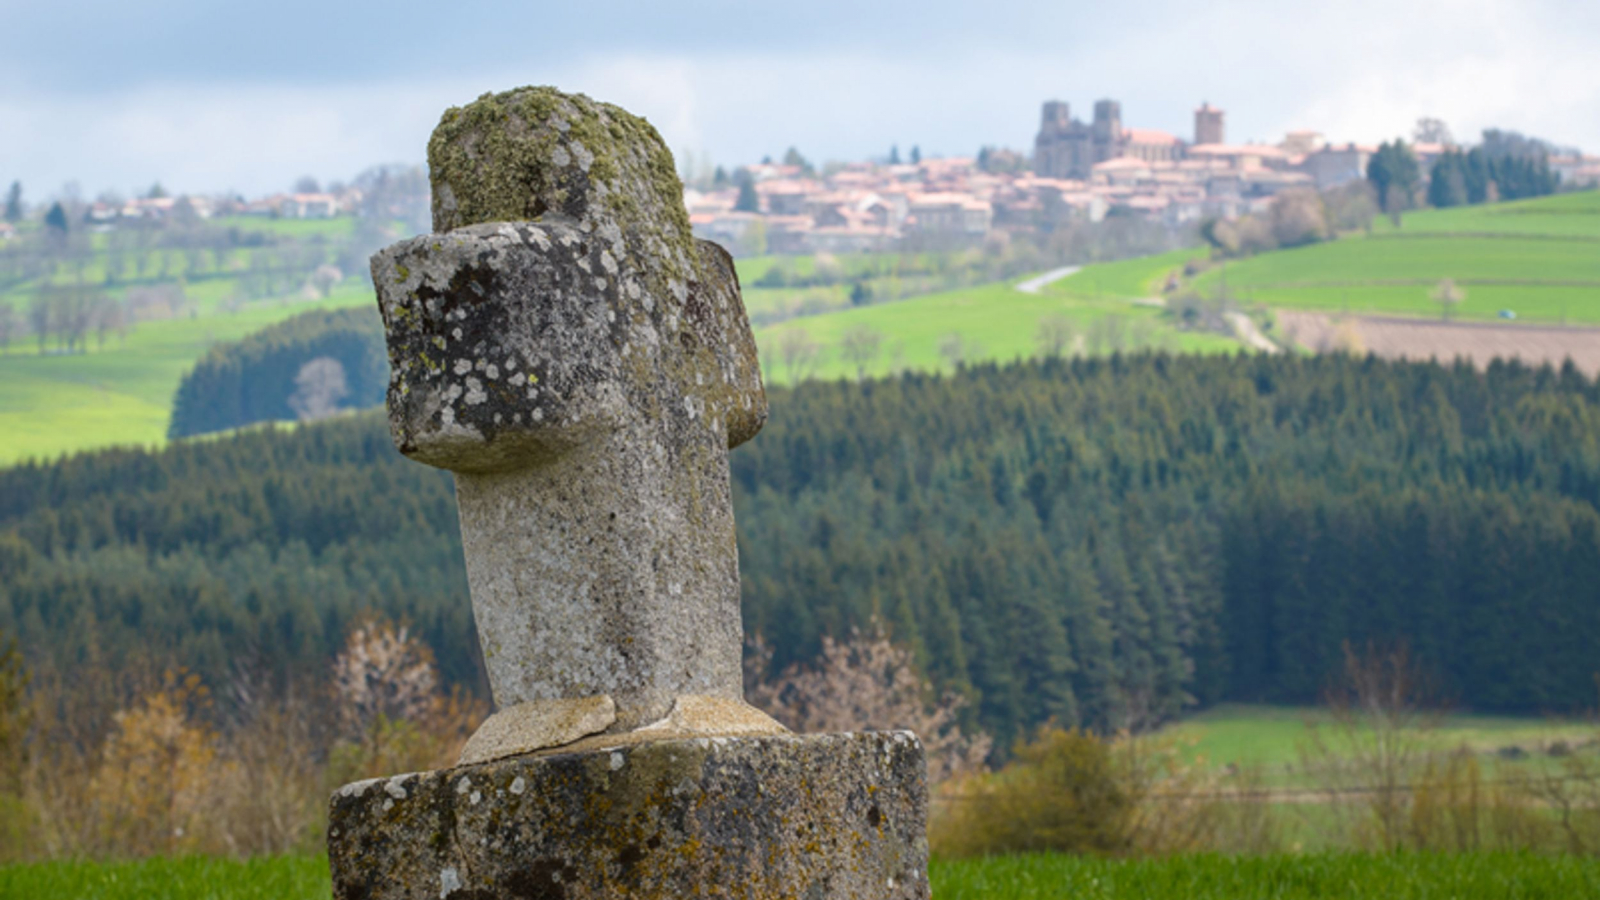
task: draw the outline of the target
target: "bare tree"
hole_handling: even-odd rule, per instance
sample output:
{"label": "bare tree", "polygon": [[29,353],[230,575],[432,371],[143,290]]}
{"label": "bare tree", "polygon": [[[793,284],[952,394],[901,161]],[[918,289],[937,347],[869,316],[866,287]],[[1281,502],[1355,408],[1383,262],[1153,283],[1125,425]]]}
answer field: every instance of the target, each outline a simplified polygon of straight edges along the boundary
{"label": "bare tree", "polygon": [[51,332],[54,318],[52,307],[52,293],[42,290],[33,297],[28,310],[28,324],[38,343],[38,351],[42,356],[45,352],[47,340]]}
{"label": "bare tree", "polygon": [[15,308],[9,303],[0,303],[0,354],[9,355],[10,343],[20,330],[21,324]]}
{"label": "bare tree", "polygon": [[120,304],[105,295],[94,299],[91,309],[91,323],[96,335],[97,349],[103,350],[108,334],[116,332],[120,333],[125,327],[125,312]]}
{"label": "bare tree", "polygon": [[1430,295],[1431,299],[1441,306],[1442,320],[1449,321],[1451,310],[1465,300],[1466,292],[1455,284],[1454,279],[1446,278],[1439,282]]}
{"label": "bare tree", "polygon": [[784,366],[790,382],[798,382],[806,379],[820,361],[820,347],[810,337],[809,333],[805,329],[796,327],[785,330],[778,340],[778,355]]}
{"label": "bare tree", "polygon": [[841,349],[845,358],[855,367],[858,381],[864,379],[867,368],[874,363],[880,354],[884,337],[883,333],[865,324],[858,324],[846,330],[841,339]]}
{"label": "bare tree", "polygon": [[1416,122],[1413,135],[1415,143],[1432,143],[1450,146],[1454,144],[1453,137],[1449,128],[1443,120],[1433,117],[1421,117]]}
{"label": "bare tree", "polygon": [[340,704],[340,716],[348,732],[375,742],[383,720],[420,719],[437,701],[438,678],[432,654],[428,647],[410,634],[409,628],[372,618],[352,628],[334,662],[333,681],[335,695]]}
{"label": "bare tree", "polygon": [[1126,317],[1119,314],[1111,313],[1099,317],[1090,324],[1086,333],[1086,342],[1089,350],[1096,354],[1107,352],[1120,352],[1128,348],[1128,323]]}
{"label": "bare tree", "polygon": [[326,298],[337,283],[343,279],[343,274],[338,268],[330,264],[324,264],[317,267],[310,276],[308,283],[315,291],[319,297]]}
{"label": "bare tree", "polygon": [[916,673],[911,652],[892,644],[881,624],[874,622],[867,633],[855,628],[844,642],[824,635],[821,655],[809,666],[792,665],[770,681],[765,677],[772,653],[758,636],[751,640],[745,664],[747,698],[792,730],[802,733],[908,729],[916,733],[926,748],[930,780],[936,783],[957,774],[981,768],[993,742],[983,732],[964,733],[956,719],[966,700],[955,694],[946,694],[931,703],[932,687]]}
{"label": "bare tree", "polygon": [[971,348],[966,340],[958,333],[952,332],[940,338],[937,348],[939,355],[953,368],[959,368],[963,366],[971,353]]}
{"label": "bare tree", "polygon": [[1052,358],[1060,358],[1076,341],[1076,328],[1071,319],[1064,315],[1057,313],[1044,316],[1039,321],[1036,334],[1036,341],[1041,356]]}
{"label": "bare tree", "polygon": [[1388,851],[1403,848],[1411,797],[1408,781],[1431,756],[1428,735],[1438,724],[1441,714],[1426,679],[1403,643],[1384,648],[1370,642],[1359,652],[1345,641],[1342,679],[1325,694],[1330,713],[1329,722],[1313,724],[1301,758],[1307,773],[1328,790],[1330,806],[1357,816],[1362,838]]}
{"label": "bare tree", "polygon": [[331,416],[337,411],[339,402],[349,393],[344,368],[338,360],[325,356],[313,359],[302,366],[295,379],[296,391],[287,401],[301,421],[313,421]]}
{"label": "bare tree", "polygon": [[1325,203],[1318,193],[1309,189],[1297,189],[1281,192],[1271,203],[1268,214],[1273,242],[1279,247],[1292,247],[1325,240],[1330,236],[1329,217]]}

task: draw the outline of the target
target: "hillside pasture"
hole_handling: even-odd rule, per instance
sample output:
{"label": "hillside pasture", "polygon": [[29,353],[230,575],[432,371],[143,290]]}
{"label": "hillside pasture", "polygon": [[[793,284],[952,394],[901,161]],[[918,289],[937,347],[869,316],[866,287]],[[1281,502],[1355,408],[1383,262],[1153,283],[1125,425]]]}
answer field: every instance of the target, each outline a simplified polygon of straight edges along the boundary
{"label": "hillside pasture", "polygon": [[[1584,192],[1513,202],[1407,213],[1398,229],[1386,218],[1375,219],[1371,233],[1229,261],[1197,276],[1192,285],[1207,297],[1224,293],[1245,305],[1323,311],[1362,316],[1397,316],[1545,324],[1600,324],[1600,192]],[[1432,296],[1439,283],[1449,278],[1465,293],[1462,300],[1444,309]]]}
{"label": "hillside pasture", "polygon": [[1169,273],[1182,269],[1190,260],[1205,259],[1209,254],[1205,248],[1191,248],[1162,254],[1087,266],[1073,275],[1053,283],[1045,288],[1047,293],[1078,298],[1138,300],[1161,297],[1163,284]]}
{"label": "hillside pasture", "polygon": [[[959,341],[961,363],[1034,357],[1039,351],[1038,337],[1041,320],[1056,315],[1069,322],[1073,352],[1103,353],[1115,351],[1164,350],[1173,352],[1226,353],[1238,350],[1238,343],[1221,335],[1180,331],[1157,309],[1132,305],[1121,299],[1098,300],[1055,293],[1025,294],[1007,282],[939,293],[897,302],[848,309],[827,315],[796,319],[756,331],[765,373],[770,383],[791,383],[801,377],[834,378],[856,376],[856,368],[842,349],[847,334],[864,329],[882,335],[881,351],[864,369],[869,377],[907,370],[930,371],[950,370],[954,356],[942,351]],[[787,336],[800,333],[816,347],[816,361],[809,366],[789,363],[785,350]]]}
{"label": "hillside pasture", "polygon": [[235,340],[290,316],[313,309],[344,307],[372,302],[370,291],[359,281],[349,281],[321,301],[250,303],[234,314],[214,313],[140,323],[122,341],[112,335],[102,348],[91,336],[88,352],[77,354],[37,353],[33,343],[13,344],[10,354],[0,355],[0,435],[0,465],[113,445],[158,446],[165,442],[173,395],[182,376],[213,343]]}

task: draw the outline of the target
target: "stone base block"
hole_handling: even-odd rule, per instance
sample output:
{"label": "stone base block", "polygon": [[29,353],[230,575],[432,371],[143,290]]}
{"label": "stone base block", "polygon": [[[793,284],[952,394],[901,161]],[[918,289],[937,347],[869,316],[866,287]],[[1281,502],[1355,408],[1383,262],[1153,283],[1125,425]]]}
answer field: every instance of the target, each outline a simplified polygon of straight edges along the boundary
{"label": "stone base block", "polygon": [[589,900],[593,898],[793,898],[797,900],[923,900],[928,897],[925,763],[922,746],[909,732],[680,739],[565,754],[534,755],[347,785],[331,801],[329,848],[335,898],[342,900],[492,900]]}

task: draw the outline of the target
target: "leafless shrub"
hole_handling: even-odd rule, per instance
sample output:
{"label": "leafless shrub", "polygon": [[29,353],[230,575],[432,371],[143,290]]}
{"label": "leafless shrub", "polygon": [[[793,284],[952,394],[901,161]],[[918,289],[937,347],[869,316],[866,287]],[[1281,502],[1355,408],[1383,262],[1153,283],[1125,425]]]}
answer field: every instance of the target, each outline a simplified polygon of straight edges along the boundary
{"label": "leafless shrub", "polygon": [[301,421],[314,421],[329,417],[338,411],[339,402],[349,393],[344,367],[338,360],[325,356],[310,360],[301,367],[295,379],[296,390],[288,402]]}
{"label": "leafless shrub", "polygon": [[865,324],[858,324],[846,330],[841,339],[840,345],[844,357],[855,367],[858,381],[865,378],[866,371],[876,360],[880,354],[884,337],[883,333]]}
{"label": "leafless shrub", "polygon": [[843,642],[824,635],[821,654],[811,666],[790,666],[772,680],[764,678],[772,653],[758,637],[752,640],[746,659],[747,699],[794,731],[803,733],[872,730],[911,730],[919,736],[927,754],[930,781],[937,783],[963,772],[980,769],[993,743],[985,733],[963,731],[957,717],[966,699],[949,693],[930,703],[931,687],[917,674],[910,652],[893,644],[880,625],[874,624],[868,633],[853,628],[849,639]]}
{"label": "leafless shrub", "polygon": [[1073,347],[1077,339],[1076,327],[1072,320],[1064,315],[1058,313],[1044,316],[1039,320],[1035,338],[1040,355],[1047,358],[1060,358],[1068,349]]}

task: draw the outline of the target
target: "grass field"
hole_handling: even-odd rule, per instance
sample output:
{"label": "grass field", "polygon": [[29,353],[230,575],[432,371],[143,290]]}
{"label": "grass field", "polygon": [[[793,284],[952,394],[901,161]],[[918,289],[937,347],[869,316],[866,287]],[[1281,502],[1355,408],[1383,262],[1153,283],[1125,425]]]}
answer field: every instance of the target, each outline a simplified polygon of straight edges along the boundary
{"label": "grass field", "polygon": [[935,863],[930,873],[934,896],[942,900],[1080,900],[1319,900],[1337,898],[1369,898],[1387,900],[1551,900],[1600,896],[1600,859],[1496,853],[1374,855],[1321,853],[1240,858],[1200,855],[1154,860],[1123,861],[1053,855],[1004,857]]}
{"label": "grass field", "polygon": [[782,349],[784,333],[801,329],[822,351],[811,377],[854,377],[855,367],[842,353],[841,340],[852,329],[869,328],[883,335],[882,353],[867,369],[867,375],[880,375],[904,369],[935,371],[949,368],[949,362],[940,352],[940,343],[957,334],[967,348],[966,362],[993,360],[1007,361],[1036,355],[1039,321],[1050,314],[1069,318],[1080,339],[1088,338],[1096,321],[1119,315],[1125,327],[1120,349],[1131,350],[1155,347],[1180,352],[1234,352],[1240,345],[1219,335],[1182,332],[1173,327],[1158,309],[1130,305],[1123,297],[1100,299],[1047,292],[1029,295],[1018,291],[1009,282],[945,292],[897,302],[849,309],[827,315],[793,320],[756,331],[769,382],[788,383],[796,376],[785,363]]}
{"label": "grass field", "polygon": [[233,314],[216,313],[140,323],[123,342],[113,337],[99,350],[91,337],[89,353],[69,355],[39,355],[32,344],[14,345],[11,353],[0,357],[0,465],[117,444],[158,445],[165,440],[173,395],[182,376],[214,342],[234,340],[295,314],[309,310],[372,303],[370,291],[359,281],[350,281],[322,301],[283,303],[273,301],[251,304]]}
{"label": "grass field", "polygon": [[[966,860],[934,860],[928,873],[933,896],[942,900],[1278,900],[1329,900],[1347,898],[1381,900],[1566,900],[1600,896],[1600,859],[1504,853],[1380,855],[1317,853],[1243,858],[1197,855],[1151,860],[1113,860],[1055,855],[1029,855]],[[92,900],[163,898],[170,900],[326,900],[331,891],[326,859],[318,855],[245,860],[194,858],[118,863],[50,863],[0,868],[0,897]]]}
{"label": "grass field", "polygon": [[1440,318],[1444,312],[1430,296],[1440,279],[1452,278],[1467,295],[1449,314],[1461,319],[1496,320],[1509,310],[1519,322],[1600,324],[1600,192],[1591,191],[1516,202],[1409,213],[1398,230],[1386,219],[1376,220],[1372,235],[1357,235],[1326,243],[1262,254],[1207,271],[1195,279],[1195,286],[1208,296],[1220,292],[1225,280],[1228,293],[1248,304],[1348,313]]}
{"label": "grass field", "polygon": [[1045,292],[1063,296],[1112,299],[1118,298],[1134,300],[1162,296],[1162,283],[1170,271],[1182,269],[1185,264],[1192,259],[1208,257],[1208,249],[1196,247],[1162,254],[1088,266],[1073,275],[1047,286]]}
{"label": "grass field", "polygon": [[[1217,765],[1259,766],[1268,771],[1299,763],[1300,749],[1310,736],[1312,727],[1328,723],[1330,715],[1323,709],[1224,704],[1194,715],[1166,729],[1164,733],[1192,746],[1191,753]],[[1446,715],[1426,737],[1427,744],[1443,751],[1466,747],[1479,754],[1492,755],[1504,748],[1515,746],[1535,756],[1555,740],[1575,746],[1600,738],[1600,727],[1591,722],[1470,715]]]}

